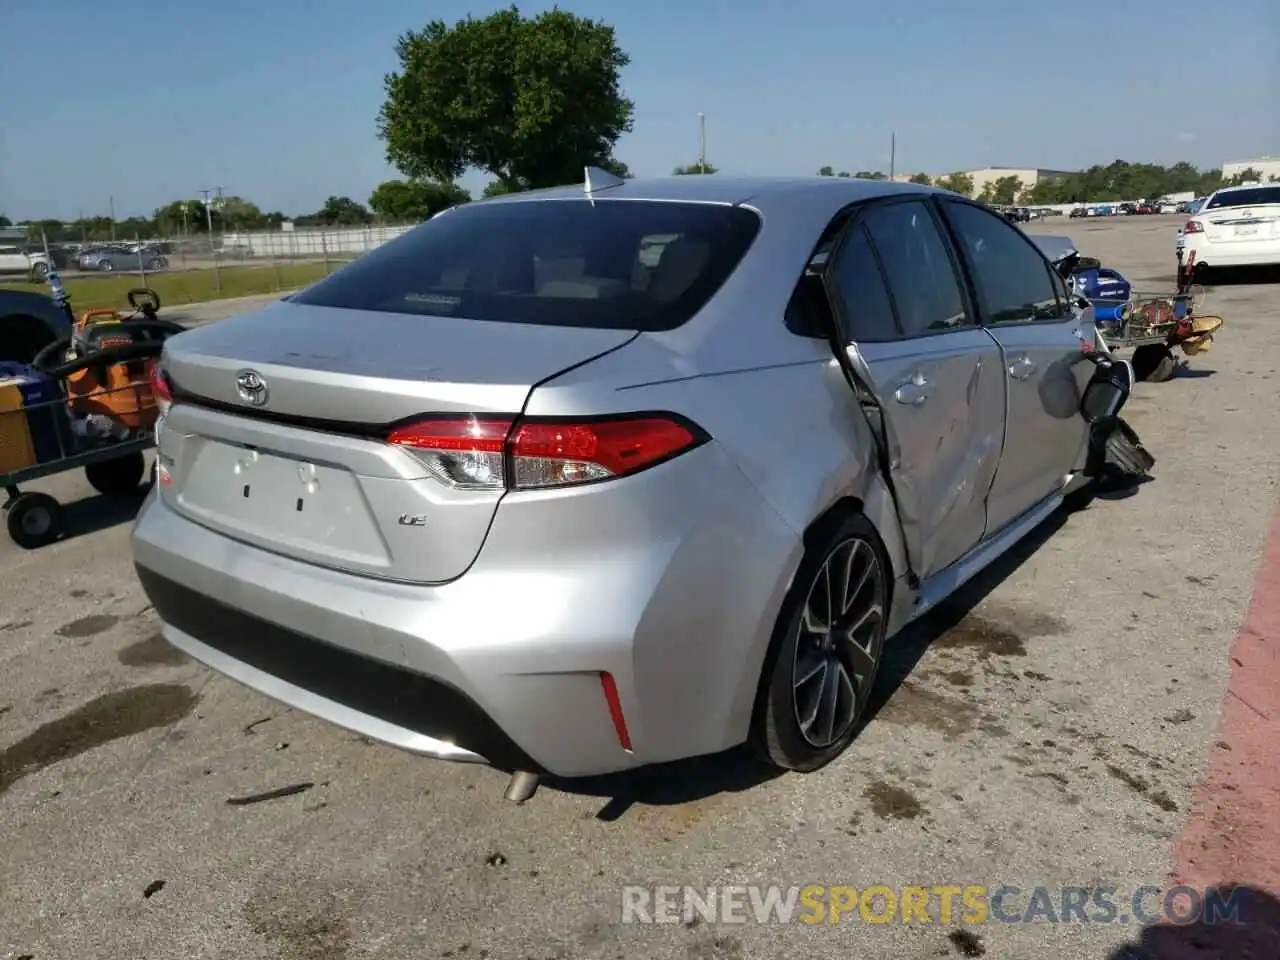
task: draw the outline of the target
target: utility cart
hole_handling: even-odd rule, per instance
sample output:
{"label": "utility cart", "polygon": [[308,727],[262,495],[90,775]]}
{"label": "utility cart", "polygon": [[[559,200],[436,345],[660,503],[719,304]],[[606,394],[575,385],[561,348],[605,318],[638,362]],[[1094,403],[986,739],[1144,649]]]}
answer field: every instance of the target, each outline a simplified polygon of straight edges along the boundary
{"label": "utility cart", "polygon": [[8,535],[19,547],[34,549],[55,541],[62,533],[62,507],[54,497],[44,493],[22,491],[22,484],[81,468],[90,484],[101,495],[126,498],[141,491],[145,473],[145,451],[155,445],[154,432],[159,413],[151,378],[165,339],[185,328],[157,316],[159,297],[145,287],[130,291],[131,315],[113,310],[91,310],[76,320],[55,268],[48,278],[55,304],[67,314],[71,333],[39,350],[31,364],[0,362],[0,486],[7,494],[3,507]]}

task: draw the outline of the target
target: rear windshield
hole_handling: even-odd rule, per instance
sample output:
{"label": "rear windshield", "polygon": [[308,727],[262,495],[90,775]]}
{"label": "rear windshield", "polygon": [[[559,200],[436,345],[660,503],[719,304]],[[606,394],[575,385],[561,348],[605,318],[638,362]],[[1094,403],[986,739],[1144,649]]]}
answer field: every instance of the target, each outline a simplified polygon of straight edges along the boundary
{"label": "rear windshield", "polygon": [[293,297],[290,302],[330,307],[544,325],[651,331],[672,330],[689,320],[720,288],[746,253],[760,228],[759,216],[747,209],[720,205],[583,198],[473,204],[455,208],[384,245]]}
{"label": "rear windshield", "polygon": [[1280,186],[1265,186],[1255,188],[1239,189],[1216,194],[1208,201],[1207,208],[1238,207],[1280,203]]}

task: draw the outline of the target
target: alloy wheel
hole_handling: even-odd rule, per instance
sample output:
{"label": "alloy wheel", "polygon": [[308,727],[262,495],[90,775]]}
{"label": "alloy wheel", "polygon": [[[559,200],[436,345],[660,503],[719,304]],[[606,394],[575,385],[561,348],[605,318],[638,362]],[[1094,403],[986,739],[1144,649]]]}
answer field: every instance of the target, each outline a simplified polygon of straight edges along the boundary
{"label": "alloy wheel", "polygon": [[876,640],[885,618],[886,586],[878,552],[868,541],[856,536],[842,541],[831,550],[811,585],[801,614],[793,668],[793,707],[800,732],[809,745],[821,751],[847,735],[868,696],[876,665]]}

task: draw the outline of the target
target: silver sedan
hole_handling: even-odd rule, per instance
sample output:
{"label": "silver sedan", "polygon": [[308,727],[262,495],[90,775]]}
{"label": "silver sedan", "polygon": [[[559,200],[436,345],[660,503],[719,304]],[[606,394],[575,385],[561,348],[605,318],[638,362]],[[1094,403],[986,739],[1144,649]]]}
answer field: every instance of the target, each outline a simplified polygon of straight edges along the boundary
{"label": "silver sedan", "polygon": [[158,481],[132,533],[138,573],[173,645],[260,692],[368,736],[427,756],[495,764],[523,776],[599,774],[749,744],[780,768],[811,771],[834,759],[855,737],[888,639],[1000,556],[1055,511],[1090,499],[1081,394],[1092,374],[1093,319],[1034,244],[997,214],[960,196],[923,186],[851,179],[738,179],[721,175],[624,182],[592,169],[585,185],[519,194],[453,208],[283,302],[169,339],[154,384],[166,410],[158,435]]}

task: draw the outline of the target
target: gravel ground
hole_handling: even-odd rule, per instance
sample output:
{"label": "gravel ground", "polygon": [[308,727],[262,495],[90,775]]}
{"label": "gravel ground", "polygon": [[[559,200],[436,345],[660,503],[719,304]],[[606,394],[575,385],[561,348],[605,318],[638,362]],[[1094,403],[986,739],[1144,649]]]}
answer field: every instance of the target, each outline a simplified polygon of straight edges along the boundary
{"label": "gravel ground", "polygon": [[[0,606],[0,956],[36,958],[500,958],[514,960],[950,957],[954,956],[1104,958],[1140,935],[1136,924],[871,924],[850,913],[840,924],[620,923],[623,885],[748,884],[1111,886],[1125,890],[1166,881],[1172,846],[1213,743],[1227,675],[1227,651],[1241,624],[1277,495],[1280,284],[1215,286],[1208,304],[1228,320],[1215,349],[1170,383],[1140,386],[1126,414],[1158,461],[1153,483],[1046,528],[964,594],[958,607],[897,639],[877,714],[848,753],[818,775],[769,777],[736,757],[711,758],[620,781],[545,787],[522,808],[502,801],[504,778],[494,771],[415,759],[287,710],[184,659],[163,643],[130,568],[127,537],[132,505],[104,505],[77,476],[46,485],[72,507],[72,537],[33,554],[0,541],[5,574]],[[1065,233],[1142,286],[1172,286],[1174,217],[1103,222],[1055,221],[1028,231]],[[257,802],[255,796],[289,786],[293,792]]]}

